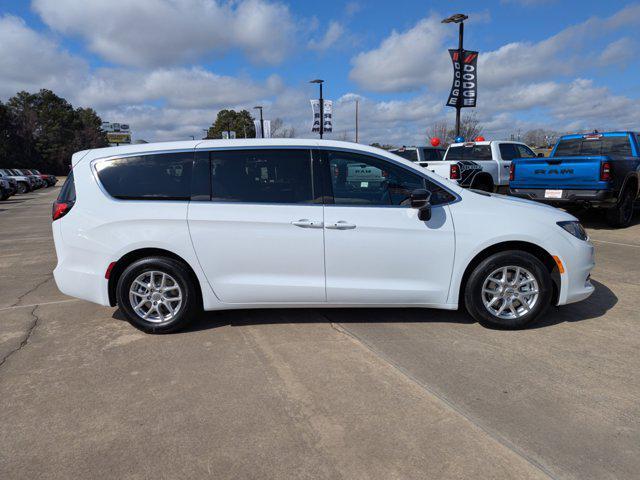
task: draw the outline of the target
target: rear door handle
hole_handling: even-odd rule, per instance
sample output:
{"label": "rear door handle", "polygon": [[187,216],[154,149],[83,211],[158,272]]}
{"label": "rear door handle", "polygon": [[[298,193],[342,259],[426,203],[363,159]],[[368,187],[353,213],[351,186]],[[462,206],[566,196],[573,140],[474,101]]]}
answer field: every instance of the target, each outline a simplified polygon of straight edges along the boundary
{"label": "rear door handle", "polygon": [[326,226],[327,229],[342,230],[356,229],[356,225],[345,221],[338,221],[338,222]]}
{"label": "rear door handle", "polygon": [[293,224],[292,225],[303,228],[323,228],[323,225],[324,226],[322,222],[315,222],[308,219],[299,219],[301,220],[290,222]]}

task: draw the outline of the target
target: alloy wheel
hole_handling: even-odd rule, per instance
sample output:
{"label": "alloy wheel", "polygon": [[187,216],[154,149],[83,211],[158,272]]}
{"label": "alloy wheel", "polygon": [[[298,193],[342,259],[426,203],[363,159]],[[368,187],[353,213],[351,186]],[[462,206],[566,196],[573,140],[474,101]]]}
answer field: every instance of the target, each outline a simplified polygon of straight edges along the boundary
{"label": "alloy wheel", "polygon": [[497,269],[487,276],[483,283],[482,290],[482,302],[491,315],[500,319],[511,320],[523,317],[533,309],[539,297],[540,291],[538,281],[530,271],[522,267],[516,266],[505,266]]}
{"label": "alloy wheel", "polygon": [[183,293],[181,288],[177,281],[170,275],[164,272],[158,271],[148,271],[141,274],[132,282],[129,293],[129,299],[131,307],[138,316],[144,320],[155,323],[161,323],[169,321],[177,315],[182,307],[183,299]]}

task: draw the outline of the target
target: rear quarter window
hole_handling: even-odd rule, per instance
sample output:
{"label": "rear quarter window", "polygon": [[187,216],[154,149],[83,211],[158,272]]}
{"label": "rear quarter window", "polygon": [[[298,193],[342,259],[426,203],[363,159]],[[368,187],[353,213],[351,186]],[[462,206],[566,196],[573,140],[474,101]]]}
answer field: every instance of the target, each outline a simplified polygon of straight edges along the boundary
{"label": "rear quarter window", "polygon": [[76,192],[75,188],[74,175],[72,170],[67,177],[59,193],[57,200],[60,203],[74,203],[76,200]]}
{"label": "rear quarter window", "polygon": [[96,164],[97,175],[102,185],[109,195],[119,199],[130,200],[189,200],[191,195],[191,173],[194,156],[194,152],[168,153],[144,155],[112,159],[101,161]]}

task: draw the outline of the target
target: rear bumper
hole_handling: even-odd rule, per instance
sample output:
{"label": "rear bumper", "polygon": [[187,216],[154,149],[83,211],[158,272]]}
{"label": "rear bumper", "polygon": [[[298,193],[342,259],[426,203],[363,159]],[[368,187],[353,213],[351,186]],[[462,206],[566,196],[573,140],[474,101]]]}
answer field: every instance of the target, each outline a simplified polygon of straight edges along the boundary
{"label": "rear bumper", "polygon": [[536,201],[552,205],[556,205],[560,206],[570,204],[586,204],[608,206],[614,205],[616,199],[614,193],[610,190],[592,190],[570,189],[563,189],[562,198],[545,198],[545,193],[546,189],[536,188],[510,188],[511,195]]}

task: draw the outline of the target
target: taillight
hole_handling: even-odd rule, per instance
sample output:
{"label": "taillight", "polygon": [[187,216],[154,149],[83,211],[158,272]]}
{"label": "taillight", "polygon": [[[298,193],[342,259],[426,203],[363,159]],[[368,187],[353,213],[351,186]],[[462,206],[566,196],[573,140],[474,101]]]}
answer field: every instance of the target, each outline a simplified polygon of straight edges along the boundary
{"label": "taillight", "polygon": [[611,163],[608,161],[603,161],[601,164],[600,176],[600,180],[603,181],[608,181],[612,179],[611,167]]}
{"label": "taillight", "polygon": [[57,201],[53,203],[52,214],[52,220],[54,221],[61,218],[67,214],[71,209],[75,203],[69,202],[68,203],[62,202]]}
{"label": "taillight", "polygon": [[458,180],[461,178],[459,165],[457,164],[451,164],[450,167],[450,179],[454,180]]}
{"label": "taillight", "polygon": [[512,181],[514,180],[515,176],[515,163],[512,162],[510,165],[509,172],[509,180]]}

